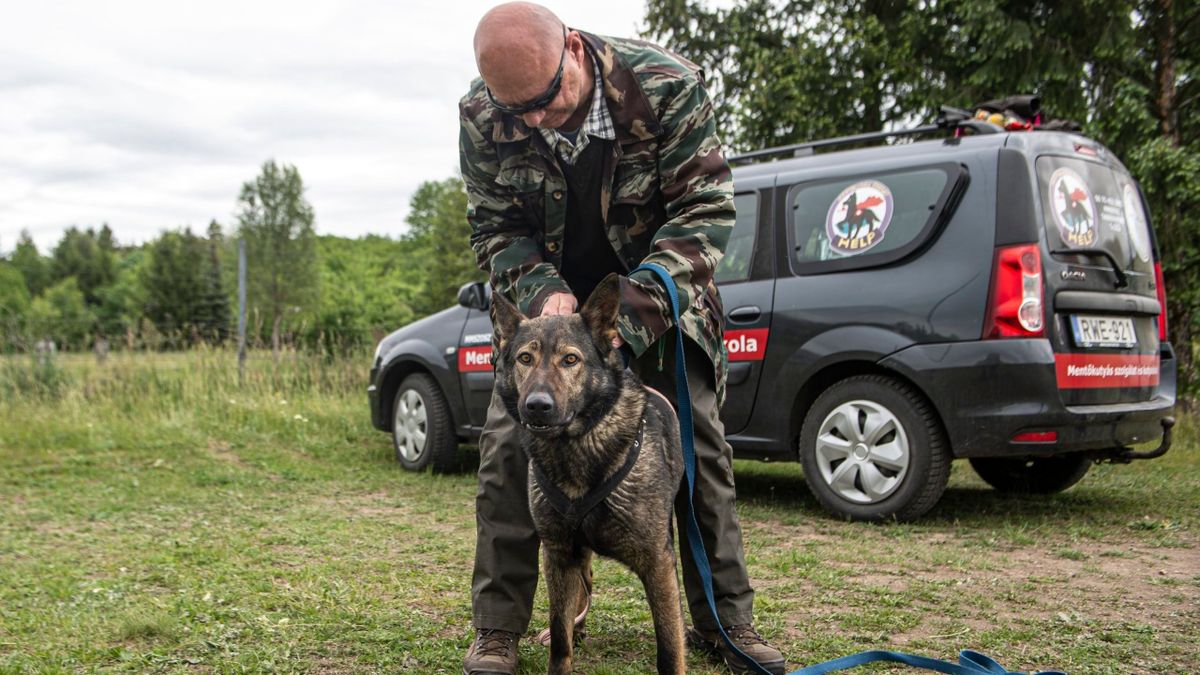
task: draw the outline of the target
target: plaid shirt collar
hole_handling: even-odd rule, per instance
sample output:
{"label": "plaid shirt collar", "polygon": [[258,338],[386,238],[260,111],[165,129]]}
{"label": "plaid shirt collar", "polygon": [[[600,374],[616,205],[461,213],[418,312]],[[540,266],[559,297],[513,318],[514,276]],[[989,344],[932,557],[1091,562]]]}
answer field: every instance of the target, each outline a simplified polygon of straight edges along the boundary
{"label": "plaid shirt collar", "polygon": [[559,158],[568,164],[573,165],[588,144],[589,135],[606,140],[614,140],[616,136],[612,118],[604,96],[604,81],[597,59],[592,58],[594,78],[595,83],[590,110],[580,127],[574,143],[555,129],[538,129],[547,143],[554,150]]}

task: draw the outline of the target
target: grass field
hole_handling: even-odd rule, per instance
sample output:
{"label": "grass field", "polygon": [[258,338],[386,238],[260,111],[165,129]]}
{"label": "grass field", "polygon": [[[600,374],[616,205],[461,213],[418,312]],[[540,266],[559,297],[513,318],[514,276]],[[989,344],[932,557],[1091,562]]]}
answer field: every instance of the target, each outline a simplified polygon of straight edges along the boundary
{"label": "grass field", "polygon": [[[370,427],[363,388],[368,357],[336,361],[288,355],[275,367],[268,356],[254,359],[243,387],[237,387],[228,353],[114,356],[104,365],[70,356],[51,369],[36,369],[25,359],[0,360],[0,672],[457,672],[471,636],[469,591],[474,539],[474,455],[463,448],[464,473],[445,476],[405,473],[392,458],[388,438]],[[918,524],[878,526],[840,522],[825,515],[805,489],[798,465],[738,462],[739,512],[745,531],[759,627],[798,666],[870,648],[893,648],[949,659],[964,647],[984,651],[1012,670],[1061,669],[1074,673],[1195,672],[1200,666],[1200,492],[1198,424],[1182,419],[1175,446],[1163,459],[1124,466],[1098,466],[1073,490],[1048,498],[1006,497],[987,489],[965,464],[957,465],[940,506]],[[597,565],[597,594],[588,637],[577,653],[577,670],[586,673],[641,673],[653,670],[652,626],[637,580],[613,562]],[[522,673],[544,672],[547,653],[528,640],[521,642]],[[719,666],[693,655],[690,672],[724,672]],[[539,592],[532,631],[545,626],[546,598]]]}

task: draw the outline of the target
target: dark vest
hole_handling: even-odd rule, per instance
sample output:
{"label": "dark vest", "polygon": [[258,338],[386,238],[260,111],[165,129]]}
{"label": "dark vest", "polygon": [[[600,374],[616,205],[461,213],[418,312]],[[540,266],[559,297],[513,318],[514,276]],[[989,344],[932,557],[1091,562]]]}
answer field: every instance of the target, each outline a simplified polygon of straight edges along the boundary
{"label": "dark vest", "polygon": [[600,208],[600,198],[604,157],[611,152],[611,141],[592,137],[573,166],[561,161],[561,166],[568,188],[562,262],[559,272],[570,287],[581,307],[601,280],[611,272],[623,274],[627,272],[608,239]]}

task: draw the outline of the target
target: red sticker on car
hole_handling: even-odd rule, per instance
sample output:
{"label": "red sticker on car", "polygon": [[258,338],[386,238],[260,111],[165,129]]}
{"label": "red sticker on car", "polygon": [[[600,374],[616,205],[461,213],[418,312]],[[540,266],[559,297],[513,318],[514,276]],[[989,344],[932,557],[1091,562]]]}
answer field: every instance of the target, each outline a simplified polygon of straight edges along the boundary
{"label": "red sticker on car", "polygon": [[1160,366],[1159,355],[1081,354],[1055,354],[1057,382],[1059,389],[1105,388],[1125,388],[1157,386],[1159,382]]}
{"label": "red sticker on car", "polygon": [[469,346],[460,347],[458,351],[458,370],[461,372],[468,372],[489,371],[493,369],[492,362],[492,348],[489,344],[482,346]]}
{"label": "red sticker on car", "polygon": [[763,328],[756,329],[738,329],[725,331],[723,337],[729,361],[760,361],[764,359],[769,329]]}

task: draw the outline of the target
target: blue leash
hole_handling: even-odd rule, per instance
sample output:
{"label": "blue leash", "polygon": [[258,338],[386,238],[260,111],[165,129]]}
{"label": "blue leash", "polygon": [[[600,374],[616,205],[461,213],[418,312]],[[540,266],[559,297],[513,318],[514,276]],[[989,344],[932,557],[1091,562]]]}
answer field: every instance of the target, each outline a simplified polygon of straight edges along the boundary
{"label": "blue leash", "polygon": [[[725,632],[717,612],[712,586],[712,573],[701,537],[693,503],[695,487],[696,458],[694,444],[694,424],[684,356],[683,334],[680,325],[678,292],[675,282],[664,267],[646,262],[630,272],[648,271],[656,275],[668,291],[676,328],[676,393],[688,491],[686,522],[686,535],[697,570],[702,580],[706,599],[722,640],[752,671],[761,675],[772,675],[769,671],[735,646]],[[885,650],[870,650],[792,671],[789,675],[816,675],[848,669],[874,662],[894,662],[952,675],[1023,675],[1006,669],[988,656],[969,650],[960,651],[959,663]],[[1058,671],[1043,671],[1035,675],[1066,675]]]}

